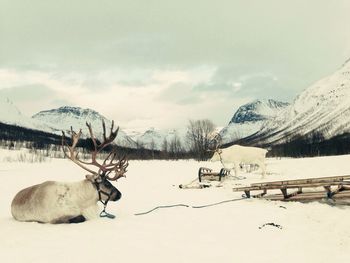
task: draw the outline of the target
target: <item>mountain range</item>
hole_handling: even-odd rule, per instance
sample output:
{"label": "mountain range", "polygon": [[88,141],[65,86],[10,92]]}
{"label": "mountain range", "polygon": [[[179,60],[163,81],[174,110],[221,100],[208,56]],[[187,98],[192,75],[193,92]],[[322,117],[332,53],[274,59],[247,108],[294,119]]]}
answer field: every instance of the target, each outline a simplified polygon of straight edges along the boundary
{"label": "mountain range", "polygon": [[[224,143],[231,143],[244,140],[251,144],[279,144],[291,140],[297,136],[311,136],[316,133],[323,138],[327,139],[350,132],[350,59],[332,74],[318,81],[299,94],[291,104],[270,99],[266,100],[256,100],[239,107],[225,127],[221,129],[220,133]],[[88,136],[88,131],[84,122],[91,122],[97,137],[101,137],[101,120],[105,121],[107,127],[111,126],[111,121],[93,109],[84,109],[77,107],[64,106],[56,109],[41,111],[31,117],[22,114],[10,100],[5,98],[0,98],[0,122],[57,134],[61,134],[61,130],[70,130],[71,125],[75,129],[82,128],[84,136]],[[141,133],[133,131],[127,131],[120,130],[116,141],[118,145],[133,148],[143,147],[149,149],[162,150],[165,141],[169,142],[176,137],[185,143],[186,128],[179,131],[173,130],[163,131],[151,128]]]}
{"label": "mountain range", "polygon": [[[86,122],[91,123],[94,133],[97,138],[102,138],[102,119],[105,123],[107,128],[111,126],[112,121],[108,119],[96,111],[91,109],[85,109],[78,107],[65,106],[55,109],[41,111],[29,117],[21,113],[19,109],[8,99],[1,98],[0,101],[0,122],[36,130],[43,131],[60,135],[62,130],[66,131],[70,131],[71,127],[75,130],[82,129],[82,137],[90,137]],[[170,142],[176,137],[183,141],[185,134],[185,130],[158,130],[154,128],[150,128],[143,132],[128,131],[128,134],[120,128],[116,140],[117,145],[130,148],[138,148],[142,147],[147,149],[160,150],[164,147],[164,141]],[[116,122],[115,127],[116,128],[118,124]]]}

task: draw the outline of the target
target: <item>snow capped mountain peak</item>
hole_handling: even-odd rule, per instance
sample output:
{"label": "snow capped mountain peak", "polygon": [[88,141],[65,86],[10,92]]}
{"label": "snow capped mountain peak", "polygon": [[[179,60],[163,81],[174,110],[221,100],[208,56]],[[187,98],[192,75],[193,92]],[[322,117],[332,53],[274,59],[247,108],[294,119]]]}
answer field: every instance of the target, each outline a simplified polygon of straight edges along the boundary
{"label": "snow capped mountain peak", "polygon": [[[41,118],[45,116],[55,117],[59,116],[63,116],[67,117],[69,116],[73,118],[83,118],[91,120],[97,120],[101,121],[103,120],[108,121],[106,118],[94,110],[86,108],[86,109],[81,108],[79,107],[63,106],[56,109],[41,111],[38,113],[32,116],[34,119]],[[52,122],[52,119],[49,120]]]}
{"label": "snow capped mountain peak", "polygon": [[[83,136],[90,137],[88,129],[85,122],[91,123],[91,125],[97,138],[102,138],[102,120],[104,121],[107,128],[111,126],[112,121],[108,119],[96,111],[91,109],[85,109],[78,107],[65,106],[55,109],[42,111],[32,116],[33,119],[42,121],[42,122],[46,123],[56,131],[66,130],[70,130],[70,126],[71,127],[76,130],[82,128]],[[118,135],[116,139],[116,143],[121,146],[130,147],[134,148],[136,144],[125,132],[119,129]],[[115,128],[118,124],[116,122]]]}
{"label": "snow capped mountain peak", "polygon": [[8,124],[20,126],[32,129],[48,131],[50,131],[50,128],[44,124],[40,122],[34,120],[29,117],[22,114],[21,112],[14,104],[10,99],[6,98],[0,98],[0,122],[2,122]]}
{"label": "snow capped mountain peak", "polygon": [[272,134],[267,142],[275,142],[282,141],[297,135],[303,136],[316,132],[321,134],[326,138],[330,138],[350,131],[350,59],[344,63],[342,67],[333,74],[318,81],[300,93],[288,109],[275,119],[268,122],[264,131],[265,134]]}
{"label": "snow capped mountain peak", "polygon": [[275,116],[277,111],[284,108],[289,105],[289,103],[277,101],[275,100],[269,99],[267,100],[256,100],[252,102],[240,106],[232,118],[229,124],[234,123],[243,123],[250,122],[263,121],[270,118],[271,116]]}
{"label": "snow capped mountain peak", "polygon": [[229,124],[220,131],[220,134],[222,138],[222,143],[230,143],[234,141],[238,140],[251,135],[261,130],[264,122],[271,119],[276,117],[282,110],[289,106],[289,103],[277,101],[272,99],[266,100],[255,100],[249,103],[240,106],[233,116]]}
{"label": "snow capped mountain peak", "polygon": [[172,129],[168,130],[159,130],[153,127],[141,133],[135,133],[131,136],[134,141],[136,141],[139,146],[139,147],[143,147],[147,149],[156,150],[163,150],[164,146],[164,143],[171,143],[176,137],[182,144],[185,142],[186,132],[188,130],[184,129],[176,130]]}
{"label": "snow capped mountain peak", "polygon": [[71,125],[75,129],[83,129],[83,135],[88,136],[88,130],[85,123],[87,122],[91,123],[92,128],[100,130],[101,124],[103,119],[108,127],[112,123],[109,120],[95,111],[90,109],[85,109],[78,107],[65,106],[55,109],[42,111],[32,116],[33,119],[42,121],[50,125],[53,129],[58,131],[65,130],[70,130]]}

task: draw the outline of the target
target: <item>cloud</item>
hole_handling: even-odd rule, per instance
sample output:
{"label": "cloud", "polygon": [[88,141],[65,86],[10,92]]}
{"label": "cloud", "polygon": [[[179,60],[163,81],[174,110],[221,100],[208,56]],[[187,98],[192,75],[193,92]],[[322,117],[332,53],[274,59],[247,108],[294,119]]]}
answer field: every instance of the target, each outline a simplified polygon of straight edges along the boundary
{"label": "cloud", "polygon": [[[65,104],[94,108],[109,117],[121,121],[123,125],[168,126],[183,122],[187,118],[210,117],[217,121],[218,126],[226,123],[235,108],[250,99],[261,98],[272,98],[290,101],[302,90],[315,81],[333,71],[350,56],[349,1],[304,0],[286,1],[273,0],[259,1],[228,0],[212,1],[170,1],[164,0],[136,1],[88,1],[78,0],[68,3],[61,1],[51,2],[36,0],[28,2],[13,0],[4,2],[0,11],[0,93],[15,97],[20,107],[33,114],[41,107],[54,107]],[[40,103],[35,102],[35,97],[40,99]]]}
{"label": "cloud", "polygon": [[[2,28],[0,26],[1,46],[6,52],[0,53],[0,66],[16,66],[39,67],[46,64],[59,69],[76,70],[107,69],[117,65],[121,67],[142,67],[155,68],[174,67],[181,68],[209,64],[219,65],[228,64],[242,64],[246,62],[251,65],[262,66],[274,64],[295,65],[297,61],[301,70],[309,67],[321,59],[320,54],[329,60],[332,55],[333,66],[343,60],[344,52],[349,50],[349,34],[347,29],[350,19],[346,11],[350,8],[350,3],[346,1],[329,2],[324,0],[296,1],[282,1],[275,0],[257,1],[253,4],[249,1],[175,1],[150,1],[137,3],[105,0],[97,2],[89,2],[78,0],[73,3],[57,2],[48,4],[42,1],[34,0],[29,4],[14,0],[5,2],[0,12]],[[299,63],[305,60],[305,55],[309,63]]]}
{"label": "cloud", "polygon": [[48,109],[65,105],[71,105],[74,103],[72,101],[66,98],[52,89],[42,84],[32,84],[28,85],[16,86],[9,88],[4,88],[0,89],[0,96],[10,99],[25,115],[30,116],[42,110]]}
{"label": "cloud", "polygon": [[[204,86],[204,83],[211,82],[216,71],[213,67],[201,67],[188,70],[173,70],[138,71],[131,75],[131,79],[127,80],[127,75],[114,74],[119,70],[97,72],[93,75],[88,75],[72,72],[65,74],[58,72],[49,72],[17,70],[4,70],[0,71],[0,94],[11,98],[20,109],[30,116],[41,110],[53,108],[65,105],[79,106],[85,108],[93,108],[107,117],[115,120],[122,127],[139,129],[149,127],[173,128],[186,125],[188,119],[203,118],[215,118],[219,123],[226,122],[230,116],[233,103],[243,101],[237,98],[234,100],[225,94]],[[103,84],[103,89],[90,89]],[[91,87],[84,85],[88,82],[96,84]],[[126,86],[125,81],[129,82]],[[246,102],[247,98],[242,99]],[[202,85],[203,89],[198,86]],[[221,111],[225,111],[224,115]]]}
{"label": "cloud", "polygon": [[14,87],[1,89],[0,92],[1,97],[6,97],[12,100],[16,99],[16,102],[21,102],[30,101],[41,100],[46,99],[51,96],[54,95],[52,90],[45,86],[41,84],[30,84],[32,85],[16,86]]}
{"label": "cloud", "polygon": [[192,87],[186,83],[180,82],[173,84],[168,87],[161,92],[157,97],[157,100],[176,104],[180,105],[195,104],[200,102],[200,98],[192,91]]}
{"label": "cloud", "polygon": [[199,83],[193,87],[192,92],[206,94],[212,98],[222,96],[229,98],[245,97],[249,97],[257,99],[261,98],[272,98],[284,101],[290,101],[293,97],[295,93],[295,89],[290,89],[289,85],[292,83],[299,88],[301,85],[299,81],[286,77],[281,78],[275,74],[272,70],[264,69],[266,70],[260,69],[250,70],[246,68],[239,69],[235,64],[230,66],[226,65],[218,68],[214,71],[211,77],[208,81]]}

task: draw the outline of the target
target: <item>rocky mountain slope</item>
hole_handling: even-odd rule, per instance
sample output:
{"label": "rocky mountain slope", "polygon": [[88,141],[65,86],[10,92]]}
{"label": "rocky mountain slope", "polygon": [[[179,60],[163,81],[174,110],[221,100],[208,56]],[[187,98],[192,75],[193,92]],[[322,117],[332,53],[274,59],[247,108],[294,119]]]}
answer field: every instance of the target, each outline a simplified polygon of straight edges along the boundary
{"label": "rocky mountain slope", "polygon": [[33,119],[25,115],[16,107],[12,101],[7,98],[0,98],[0,122],[7,124],[19,126],[32,129],[45,131],[47,132],[51,132],[52,130],[49,126],[44,123],[41,122]]}
{"label": "rocky mountain slope", "polygon": [[256,137],[259,140],[269,143],[281,143],[291,139],[296,136],[311,136],[316,133],[326,139],[339,135],[350,132],[350,60],[348,60],[341,68],[331,75],[320,80],[304,90],[294,101],[291,106],[287,108],[275,118],[268,121]]}
{"label": "rocky mountain slope", "polygon": [[220,134],[223,140],[222,143],[230,143],[241,139],[256,133],[262,129],[263,129],[263,124],[269,120],[273,119],[285,109],[290,105],[287,103],[270,99],[268,100],[256,100],[241,106],[235,113],[227,126],[223,128],[220,132]]}

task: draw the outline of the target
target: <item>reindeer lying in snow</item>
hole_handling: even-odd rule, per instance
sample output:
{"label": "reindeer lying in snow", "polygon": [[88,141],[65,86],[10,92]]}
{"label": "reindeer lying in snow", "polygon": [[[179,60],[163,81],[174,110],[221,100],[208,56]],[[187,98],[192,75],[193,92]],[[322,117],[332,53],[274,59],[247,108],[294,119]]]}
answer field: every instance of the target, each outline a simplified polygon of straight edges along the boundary
{"label": "reindeer lying in snow", "polygon": [[235,176],[238,176],[238,171],[240,167],[240,164],[257,164],[262,171],[262,177],[264,177],[266,173],[265,158],[267,150],[261,148],[255,147],[249,147],[237,145],[234,145],[224,149],[217,148],[214,152],[213,157],[212,155],[211,161],[219,161],[223,164],[224,168],[232,169],[232,164],[235,171]]}
{"label": "reindeer lying in snow", "polygon": [[[86,162],[78,159],[78,154],[74,151],[81,135],[81,129],[77,134],[71,127],[72,137],[72,146],[68,145],[65,140],[65,135],[63,131],[62,143],[63,151],[67,157],[79,166],[90,173],[85,180],[78,182],[68,183],[49,181],[21,190],[14,198],[11,205],[11,211],[14,218],[19,221],[33,221],[45,223],[77,223],[97,217],[98,211],[97,201],[101,201],[106,206],[108,201],[116,201],[121,198],[121,194],[118,189],[113,186],[109,181],[115,181],[124,176],[129,162],[124,158],[117,160],[117,155],[115,151],[111,152],[101,164],[97,162],[96,157],[105,147],[113,142],[117,135],[119,128],[113,131],[113,121],[111,129],[110,136],[106,137],[105,123],[103,121],[103,142],[98,145],[92,131],[91,124],[85,123],[88,127],[94,147],[92,154],[92,162]],[[98,167],[98,173],[90,169],[86,165],[92,165]],[[69,151],[69,156],[65,148],[65,146]],[[111,172],[115,175],[110,176]]]}

